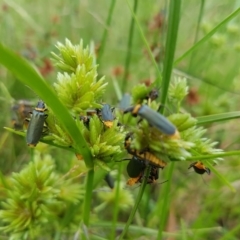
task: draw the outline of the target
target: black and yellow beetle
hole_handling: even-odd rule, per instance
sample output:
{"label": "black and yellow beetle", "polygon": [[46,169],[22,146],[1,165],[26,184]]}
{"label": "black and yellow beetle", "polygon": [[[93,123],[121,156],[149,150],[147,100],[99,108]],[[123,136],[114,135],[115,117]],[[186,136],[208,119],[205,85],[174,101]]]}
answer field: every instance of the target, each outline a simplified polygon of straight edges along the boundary
{"label": "black and yellow beetle", "polygon": [[202,174],[207,173],[209,176],[211,172],[210,169],[205,166],[202,162],[198,161],[196,162],[195,162],[191,164],[190,165],[188,168],[188,169],[193,168],[195,172],[202,175]]}
{"label": "black and yellow beetle", "polygon": [[141,151],[143,152],[138,151],[134,151],[134,155],[138,157],[138,158],[146,161],[150,163],[149,164],[156,167],[161,168],[163,169],[167,164],[167,163],[160,159],[150,152],[148,151]]}
{"label": "black and yellow beetle", "polygon": [[42,100],[38,101],[37,105],[33,111],[32,110],[32,115],[28,125],[26,136],[26,141],[28,146],[33,147],[35,147],[39,141],[42,136],[45,121],[48,115],[45,113],[47,109],[46,110],[45,104]]}
{"label": "black and yellow beetle", "polygon": [[167,164],[167,163],[160,159],[152,153],[146,149],[141,151],[134,149],[131,148],[131,138],[132,134],[130,133],[128,133],[125,138],[125,140],[124,144],[125,148],[128,152],[130,154],[138,158],[139,160],[146,161],[151,165],[155,166],[159,168],[164,168]]}
{"label": "black and yellow beetle", "polygon": [[127,185],[131,186],[137,183],[138,183],[142,182],[142,178],[144,173],[144,171],[146,167],[146,162],[145,162],[142,160],[141,160],[135,156],[133,156],[130,160],[127,166],[127,172],[130,178],[127,182]]}
{"label": "black and yellow beetle", "polygon": [[[147,166],[147,163],[143,160],[142,160],[135,156],[133,156],[131,160],[129,162],[127,166],[127,172],[130,178],[127,182],[127,185],[131,186],[137,183],[142,183],[143,179],[144,172]],[[150,166],[150,172],[147,180],[147,184],[151,184],[155,182],[158,179],[159,175],[159,168],[155,166]]]}
{"label": "black and yellow beetle", "polygon": [[144,170],[145,170],[146,166],[146,162],[143,160],[142,160],[135,156],[133,156],[130,160],[127,166],[127,172],[129,176],[129,177],[134,178],[139,177]]}
{"label": "black and yellow beetle", "polygon": [[163,133],[170,136],[179,138],[179,134],[175,126],[165,117],[159,113],[153,110],[149,107],[146,105],[137,104],[137,105],[130,107],[124,110],[124,114],[125,113],[131,112],[134,117],[139,116],[144,119],[152,126],[156,128]]}

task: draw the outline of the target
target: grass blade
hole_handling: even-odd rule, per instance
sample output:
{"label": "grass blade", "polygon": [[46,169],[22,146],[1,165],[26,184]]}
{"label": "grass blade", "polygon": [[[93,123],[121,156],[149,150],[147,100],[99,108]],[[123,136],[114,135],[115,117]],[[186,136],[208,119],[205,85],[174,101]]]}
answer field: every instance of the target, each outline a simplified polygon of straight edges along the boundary
{"label": "grass blade", "polygon": [[234,112],[232,112],[217,114],[205,116],[197,117],[198,122],[197,123],[198,125],[203,124],[219,122],[233,119],[240,118],[240,112],[238,111]]}
{"label": "grass blade", "polygon": [[[133,17],[132,16],[131,23],[129,31],[128,44],[127,49],[127,53],[125,61],[123,77],[122,82],[122,88],[121,88],[123,93],[124,93],[127,86],[127,78],[129,71],[130,64],[131,58],[131,51],[133,39],[134,29],[135,25],[135,21]],[[136,13],[138,4],[138,0],[134,0],[134,4],[133,11],[135,15]]]}
{"label": "grass blade", "polygon": [[136,200],[129,217],[119,238],[119,240],[122,240],[126,234],[134,218],[134,217],[139,205],[142,198],[142,196],[144,192],[148,178],[150,171],[150,165],[145,172],[145,177],[142,183],[139,191]]}
{"label": "grass blade", "polygon": [[230,188],[232,192],[236,192],[236,190],[225,177],[218,172],[208,161],[203,162],[206,163],[207,167],[209,167],[212,172],[226,185]]}
{"label": "grass blade", "polygon": [[171,75],[172,71],[174,56],[176,45],[177,39],[178,29],[180,18],[180,14],[181,0],[177,0],[175,1],[170,1],[170,5],[168,23],[167,37],[166,44],[166,49],[165,51],[166,53],[164,61],[162,79],[163,79],[162,83],[161,100],[161,104],[165,104],[167,96],[168,91],[169,83],[171,79]]}
{"label": "grass blade", "polygon": [[159,206],[161,218],[160,218],[158,234],[157,239],[160,240],[162,239],[163,235],[163,231],[166,225],[168,211],[169,209],[170,198],[169,193],[170,193],[171,181],[175,164],[173,163],[172,162],[169,166],[167,176],[168,181],[165,185],[161,194],[163,197],[163,201],[160,201],[158,202],[160,206]]}
{"label": "grass blade", "polygon": [[105,49],[106,44],[106,40],[108,35],[109,28],[111,23],[113,12],[115,6],[116,0],[112,0],[111,3],[108,15],[106,22],[106,27],[105,27],[101,42],[101,44],[98,56],[98,63],[100,63]]}
{"label": "grass blade", "polygon": [[181,56],[177,59],[175,60],[174,65],[176,65],[181,61],[187,56],[197,49],[198,48],[205,42],[216,32],[223,26],[235,17],[240,13],[240,8],[239,8],[232,13],[226,18],[221,22],[213,29],[200,40],[192,47],[188,50]]}
{"label": "grass blade", "polygon": [[[159,84],[160,83],[162,78],[161,77],[161,73],[158,66],[157,62],[155,60],[149,45],[148,44],[148,43],[145,37],[141,27],[136,16],[136,15],[132,9],[130,5],[128,0],[126,0],[128,6],[131,12],[133,19],[134,17],[134,21],[135,21],[139,31],[141,37],[146,47],[147,51],[147,52],[149,55],[157,73],[157,76],[159,80]],[[156,86],[159,87],[161,86]]]}

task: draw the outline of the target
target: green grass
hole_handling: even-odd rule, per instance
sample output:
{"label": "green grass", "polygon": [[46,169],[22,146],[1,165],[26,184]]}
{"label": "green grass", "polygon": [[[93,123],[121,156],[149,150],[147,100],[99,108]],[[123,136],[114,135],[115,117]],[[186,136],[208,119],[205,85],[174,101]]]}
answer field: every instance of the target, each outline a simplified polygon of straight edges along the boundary
{"label": "green grass", "polygon": [[[19,173],[30,161],[38,150],[30,152],[23,137],[8,132],[2,127],[11,127],[11,106],[13,99],[31,99],[35,104],[40,97],[52,108],[65,130],[77,144],[89,171],[76,160],[73,152],[64,147],[60,149],[56,145],[48,146],[39,144],[38,148],[42,156],[51,156],[56,166],[54,173],[58,173],[61,179],[71,180],[84,187],[86,195],[77,204],[69,202],[55,208],[52,212],[62,211],[57,220],[48,215],[49,224],[37,237],[33,237],[34,228],[26,239],[56,239],[71,239],[79,235],[86,239],[114,239],[120,235],[120,239],[139,239],[142,235],[149,239],[166,239],[171,236],[177,239],[239,239],[239,199],[238,195],[240,174],[239,153],[240,144],[239,111],[240,92],[239,75],[240,48],[239,41],[240,10],[237,3],[226,1],[203,1],[199,2],[179,1],[171,1],[170,6],[166,3],[137,1],[73,1],[67,2],[62,0],[49,2],[37,1],[32,4],[26,1],[19,3],[5,1],[1,3],[1,28],[0,63],[6,67],[0,66],[1,87],[0,92],[0,132],[1,202],[7,199],[2,187],[8,185],[13,172]],[[206,161],[206,165],[213,171],[211,175],[197,175],[188,169],[189,161],[176,162],[169,164],[164,170],[160,170],[160,181],[169,180],[163,184],[146,184],[146,180],[141,186],[131,188],[127,186],[126,162],[110,165],[117,191],[108,190],[103,179],[106,171],[96,168],[92,170],[93,166],[89,149],[65,106],[61,103],[52,89],[52,85],[56,80],[56,69],[51,67],[48,73],[45,59],[50,59],[50,51],[57,52],[54,46],[58,41],[63,42],[66,37],[76,45],[81,37],[87,46],[92,40],[96,45],[101,44],[99,55],[97,59],[99,76],[106,75],[108,86],[103,101],[117,107],[119,95],[129,92],[137,83],[157,81],[157,86],[161,88],[161,102],[165,107],[164,112],[169,114],[167,98],[169,85],[173,77],[186,76],[192,94],[185,100],[179,111],[188,111],[198,120],[198,124],[207,128],[206,136],[218,142],[217,147],[225,150],[224,154],[219,154],[224,160],[213,166]],[[20,56],[28,56],[28,60],[45,75],[41,76]],[[156,25],[154,18],[158,12],[163,25]],[[13,234],[0,232],[4,240]],[[151,50],[154,47],[160,53],[157,58]],[[42,142],[49,143],[45,138]]]}

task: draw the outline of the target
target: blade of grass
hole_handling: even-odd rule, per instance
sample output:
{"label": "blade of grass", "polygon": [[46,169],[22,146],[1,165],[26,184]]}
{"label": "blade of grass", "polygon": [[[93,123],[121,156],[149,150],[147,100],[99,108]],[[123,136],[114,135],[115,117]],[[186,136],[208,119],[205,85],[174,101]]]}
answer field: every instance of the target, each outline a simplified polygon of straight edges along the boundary
{"label": "blade of grass", "polygon": [[225,236],[223,236],[218,240],[225,240],[234,239],[238,239],[237,235],[240,231],[240,225],[238,222],[237,226],[234,227],[230,230],[223,235]]}
{"label": "blade of grass", "polygon": [[[132,17],[130,26],[129,33],[127,49],[127,53],[125,61],[124,70],[122,81],[122,88],[121,88],[123,93],[125,92],[127,85],[127,77],[129,73],[129,70],[131,58],[131,51],[133,39],[134,28],[135,26],[135,21],[133,17]],[[135,15],[137,11],[138,1],[138,0],[134,0],[133,14],[134,13]]]}
{"label": "blade of grass", "polygon": [[4,2],[13,9],[23,18],[28,25],[30,25],[33,29],[38,31],[39,32],[44,33],[44,29],[38,24],[22,6],[21,4],[17,4],[17,2],[15,1],[9,0],[5,0]]}
{"label": "blade of grass", "polygon": [[[206,155],[202,155],[190,157],[185,160],[187,161],[200,160],[204,160],[203,161],[208,159],[223,158],[221,157],[231,156],[235,156],[240,155],[240,150],[238,151],[230,151],[216,154]],[[171,161],[176,161],[173,159],[171,159]],[[180,161],[178,160],[177,160],[178,162]]]}
{"label": "blade of grass", "polygon": [[90,169],[88,172],[85,183],[86,189],[84,198],[83,211],[83,221],[86,226],[89,226],[90,214],[91,210],[92,194],[93,185],[94,177],[94,169]]}
{"label": "blade of grass", "polygon": [[[147,236],[151,237],[148,239],[155,239],[155,236],[157,236],[157,230],[155,229],[148,228],[144,227],[140,227],[135,225],[131,225],[129,229],[130,232],[131,230],[131,233],[135,233],[139,235],[144,234],[142,235]],[[185,230],[188,235],[197,234],[210,234],[223,233],[224,228],[218,226],[217,227],[213,227],[196,229],[187,229]],[[92,227],[97,228],[103,229],[110,228],[111,226],[111,222],[97,222],[99,223],[95,223],[91,224]],[[178,231],[174,232],[163,232],[163,237],[181,237],[182,233],[182,231]],[[124,224],[120,224],[119,222],[118,227],[118,231],[122,230],[124,228]]]}
{"label": "blade of grass", "polygon": [[[168,28],[167,33],[166,48],[165,53],[166,51],[163,68],[163,78],[161,96],[161,104],[165,104],[167,96],[169,84],[170,82],[173,64],[174,55],[176,46],[177,39],[178,29],[180,18],[181,0],[177,0],[175,1],[170,1],[169,7]],[[163,191],[163,195],[164,197],[163,202],[159,202],[160,206],[160,213],[161,217],[159,225],[159,229],[157,239],[162,239],[163,231],[166,224],[167,217],[169,206],[170,197],[169,196],[171,181],[173,171],[174,167],[174,163],[171,163],[167,175],[169,180],[166,185]],[[163,107],[162,110],[163,112]]]}
{"label": "blade of grass", "polygon": [[223,86],[216,85],[216,83],[210,82],[212,81],[206,78],[207,77],[201,78],[202,79],[195,77],[197,76],[190,75],[185,72],[181,71],[180,70],[175,68],[176,69],[173,69],[174,74],[184,77],[192,81],[196,81],[203,82],[217,89],[223,90],[225,92],[231,93],[236,95],[240,95],[239,91],[235,90],[237,91],[230,90],[230,89]]}
{"label": "blade of grass", "polygon": [[117,225],[118,221],[119,207],[119,198],[121,183],[121,178],[122,174],[123,164],[121,163],[122,164],[118,164],[118,173],[116,181],[117,183],[115,187],[116,188],[115,193],[115,201],[114,205],[112,221],[112,225],[110,239],[114,240],[116,236],[115,236],[117,231],[116,230]]}
{"label": "blade of grass", "polygon": [[[93,169],[93,161],[91,153],[84,139],[76,125],[74,120],[64,105],[62,104],[53,90],[27,61],[21,58],[9,49],[0,44],[0,63],[10,70],[22,83],[27,85],[42,99],[43,99],[52,110],[61,123],[65,130],[72,138],[76,146],[77,152],[82,154],[87,167],[90,169]],[[83,208],[83,216],[84,222],[87,226],[89,222],[90,207],[91,203],[91,198],[93,182],[93,170],[88,172],[91,176],[87,177],[86,187],[86,191]]]}
{"label": "blade of grass", "polygon": [[[170,83],[173,64],[174,56],[176,45],[177,39],[178,29],[180,18],[180,16],[181,0],[178,0],[174,1],[170,1],[169,12],[168,23],[167,38],[166,40],[165,57],[163,65],[163,72],[162,76],[163,82],[162,80],[161,99],[161,105],[165,105],[166,100],[168,91],[169,83]],[[161,107],[161,111],[165,110]]]}
{"label": "blade of grass", "polygon": [[188,239],[187,235],[187,231],[186,222],[185,224],[184,219],[181,218],[180,220],[181,228],[181,232],[182,232],[181,236],[181,240],[187,240]]}
{"label": "blade of grass", "polygon": [[163,200],[161,203],[160,201],[158,202],[160,206],[158,207],[161,209],[159,214],[161,216],[159,224],[157,240],[161,240],[163,236],[163,231],[165,227],[167,219],[168,210],[169,210],[170,201],[170,197],[169,192],[170,194],[171,181],[174,168],[174,163],[171,163],[169,166],[168,170],[167,175],[168,182],[164,185],[163,190],[162,192],[161,190],[161,195],[163,196]]}
{"label": "blade of grass", "polygon": [[[201,0],[201,3],[199,12],[197,24],[196,28],[196,32],[195,33],[193,45],[195,45],[197,41],[200,27],[200,25],[203,15],[203,11],[205,3],[205,0]],[[191,57],[189,62],[188,73],[191,70],[193,61],[194,54],[192,52]]]}
{"label": "blade of grass", "polygon": [[227,17],[221,22],[213,29],[200,40],[193,46],[188,50],[181,56],[179,58],[175,60],[174,65],[176,65],[180,62],[187,56],[197,49],[198,48],[204,43],[215,33],[223,26],[235,17],[240,13],[240,8],[239,8],[236,10]]}
{"label": "blade of grass", "polygon": [[126,2],[128,6],[130,11],[131,11],[132,17],[133,17],[135,22],[136,22],[136,26],[137,26],[141,37],[143,42],[144,42],[145,45],[148,53],[152,62],[153,63],[157,74],[158,80],[157,84],[160,84],[158,85],[157,86],[158,89],[160,86],[161,81],[162,79],[160,70],[156,61],[155,60],[149,45],[148,44],[138,20],[129,3],[129,0],[126,0]]}
{"label": "blade of grass", "polygon": [[216,170],[207,160],[205,163],[216,176],[226,185],[230,188],[232,192],[236,192],[236,189],[229,183],[227,179]]}
{"label": "blade of grass", "polygon": [[[50,137],[48,136],[44,137],[42,137],[39,142],[40,142],[56,147],[60,148],[73,152],[75,152],[73,148],[71,148],[63,146],[56,144],[51,140],[53,139],[49,140],[48,138]],[[26,132],[16,130],[8,127],[4,127],[4,129],[6,129],[8,131],[18,135],[21,136],[25,137],[26,136]]]}
{"label": "blade of grass", "polygon": [[205,116],[197,117],[197,122],[198,120],[197,124],[199,125],[203,124],[219,122],[233,119],[240,118],[240,111],[234,111],[236,112],[232,112],[217,114]]}
{"label": "blade of grass", "polygon": [[134,207],[133,207],[129,217],[119,238],[119,240],[125,239],[124,238],[125,236],[128,231],[128,229],[130,226],[134,218],[134,217],[139,205],[142,198],[142,196],[144,192],[148,178],[150,171],[150,166],[148,166],[146,171],[144,172],[147,173],[143,175],[145,175],[145,177],[142,183],[135,202]]}
{"label": "blade of grass", "polygon": [[113,12],[115,6],[116,0],[112,0],[111,3],[106,22],[106,27],[105,27],[101,42],[101,44],[98,55],[98,63],[100,63],[105,49],[106,43],[106,41],[108,33],[112,18]]}

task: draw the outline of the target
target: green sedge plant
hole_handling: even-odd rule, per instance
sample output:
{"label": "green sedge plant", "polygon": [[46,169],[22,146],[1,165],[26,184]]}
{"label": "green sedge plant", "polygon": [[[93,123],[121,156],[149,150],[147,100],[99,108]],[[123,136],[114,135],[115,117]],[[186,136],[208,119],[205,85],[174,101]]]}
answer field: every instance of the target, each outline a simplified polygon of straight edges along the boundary
{"label": "green sedge plant", "polygon": [[[109,170],[108,164],[119,159],[123,149],[124,133],[123,128],[118,127],[117,120],[114,120],[111,128],[107,128],[97,115],[93,116],[87,125],[81,120],[81,116],[87,115],[87,110],[91,109],[101,109],[104,97],[103,95],[107,84],[103,78],[97,81],[97,67],[94,58],[94,53],[88,47],[84,49],[82,41],[76,46],[72,45],[70,41],[66,39],[66,45],[58,44],[59,54],[53,54],[57,66],[62,72],[58,73],[57,81],[54,85],[52,90],[46,86],[42,79],[38,81],[39,85],[31,85],[39,96],[46,102],[47,110],[46,124],[48,131],[41,140],[48,144],[62,148],[74,152],[77,156],[85,161],[89,170],[86,178],[84,200],[81,205],[84,211],[80,216],[79,221],[86,225],[89,223],[94,167],[99,166],[105,170]],[[30,215],[23,220],[19,219],[20,223],[14,220],[15,216],[9,213],[11,218],[5,220],[6,227],[2,229],[7,232],[15,228],[13,232],[15,232],[27,239],[28,236],[36,236],[40,231],[34,231],[34,226],[39,224],[39,228],[42,225]],[[12,58],[21,66],[30,71],[23,71],[17,65],[14,70],[16,74],[30,85],[30,81],[25,79],[27,74],[32,74],[36,78],[40,77],[28,66],[26,62],[18,58],[4,47],[1,48],[5,54],[5,66],[10,67],[8,60]],[[71,125],[64,123],[63,115],[59,118],[59,109],[55,108],[53,101],[57,99],[60,104],[65,106],[71,119]],[[11,131],[17,134],[25,136],[27,132],[12,130]],[[73,135],[70,130],[74,125],[77,130]],[[8,214],[8,205],[5,204],[5,209],[2,213]],[[11,227],[7,227],[8,223],[15,225]],[[35,204],[30,198],[30,205]],[[44,93],[42,93],[41,89],[44,89]],[[31,191],[36,191],[33,187]],[[78,131],[80,135],[76,135]],[[22,185],[20,180],[19,185]],[[25,207],[23,206],[23,212]]]}
{"label": "green sedge plant", "polygon": [[[93,189],[93,177],[95,166],[99,166],[105,170],[110,170],[111,166],[125,154],[124,145],[124,138],[127,132],[133,132],[132,148],[139,150],[147,148],[155,155],[167,162],[169,177],[173,174],[173,162],[200,159],[211,159],[205,163],[211,166],[225,154],[221,150],[213,147],[217,144],[204,137],[206,130],[198,125],[199,121],[187,113],[183,113],[182,101],[188,93],[187,83],[185,78],[176,79],[170,83],[175,43],[176,38],[175,34],[170,41],[168,55],[163,73],[164,79],[161,90],[161,103],[154,101],[149,103],[144,99],[150,89],[143,85],[136,86],[132,92],[133,104],[146,104],[156,112],[163,103],[163,108],[168,120],[174,124],[180,133],[178,138],[173,139],[163,134],[150,126],[146,120],[139,121],[128,114],[115,119],[112,127],[108,129],[97,115],[92,116],[87,124],[80,119],[88,114],[89,109],[101,109],[107,84],[104,78],[97,79],[97,69],[93,49],[83,48],[83,41],[78,45],[74,45],[67,39],[65,44],[57,43],[59,54],[53,53],[54,61],[59,70],[56,81],[52,87],[46,86],[42,78],[31,69],[28,65],[1,45],[0,51],[7,57],[0,59],[2,63],[18,76],[21,81],[31,87],[42,100],[46,102],[48,109],[46,122],[48,127],[48,134],[41,139],[45,143],[71,151],[84,160],[88,171],[85,184],[79,186],[78,192],[73,186],[71,194],[72,200],[71,204],[79,204],[83,207],[77,219],[78,223],[82,223],[80,231],[84,234],[84,227],[89,227],[91,204],[91,193]],[[40,172],[39,161],[34,159],[24,171],[20,172],[21,177],[12,176],[9,181],[11,186],[13,178],[16,187],[15,191],[17,196],[13,194],[11,187],[6,184],[4,186],[7,198],[3,205],[5,209],[1,211],[2,220],[5,225],[2,229],[7,233],[13,231],[13,239],[33,237],[40,235],[49,219],[56,219],[58,211],[53,212],[53,217],[48,211],[50,205],[38,201],[39,195],[35,193],[43,192],[43,199],[45,191],[41,185],[48,186],[47,177],[39,179],[35,177],[29,187],[24,183],[26,175],[30,176]],[[145,187],[146,181],[140,187],[140,193],[135,204],[131,195],[114,192],[105,195],[99,194],[100,198],[107,202],[95,208],[95,212],[99,212],[108,207],[106,203],[121,202],[116,196],[124,199],[123,209],[127,209],[134,204],[134,208],[126,225],[128,227],[133,219]],[[26,217],[21,216],[14,221],[16,213],[12,214],[10,203],[18,213],[28,208],[21,204],[22,198],[32,209],[37,211],[36,216],[34,211]],[[50,197],[54,202],[48,203],[57,209],[58,201],[56,204],[53,197],[60,198],[59,192],[53,188],[57,177],[50,181]],[[31,189],[30,194],[22,194],[22,187]],[[48,166],[52,170],[51,164],[47,162],[44,166],[43,172],[47,175],[49,172],[44,169]],[[160,236],[165,223],[161,223],[159,228]],[[10,130],[16,133],[25,136],[25,132]],[[48,210],[39,213],[37,210],[42,207]],[[155,85],[158,89],[160,77],[159,75]],[[176,33],[177,27],[168,29]],[[123,119],[124,126],[117,124]],[[128,231],[126,227],[121,237]],[[145,176],[149,174],[148,168]],[[32,84],[32,79],[37,80]],[[215,119],[221,119],[220,115]],[[41,182],[40,187],[36,184]],[[166,188],[169,190],[170,183]],[[73,195],[77,192],[79,196]],[[78,229],[75,225],[74,231]],[[168,200],[166,196],[165,202]]]}

